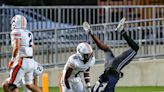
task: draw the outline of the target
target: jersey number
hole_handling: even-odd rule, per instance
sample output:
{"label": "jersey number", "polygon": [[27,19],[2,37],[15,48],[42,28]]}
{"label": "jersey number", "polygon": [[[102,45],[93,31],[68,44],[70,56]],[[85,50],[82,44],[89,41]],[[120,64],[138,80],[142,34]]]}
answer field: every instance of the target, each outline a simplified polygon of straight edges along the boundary
{"label": "jersey number", "polygon": [[93,92],[103,92],[105,88],[107,85],[107,83],[103,83],[97,82],[96,83],[93,88]]}
{"label": "jersey number", "polygon": [[32,47],[32,34],[30,33],[28,33],[28,37],[30,38],[29,43],[29,47]]}
{"label": "jersey number", "polygon": [[75,77],[79,76],[77,75],[79,74],[84,71],[79,71],[79,72],[75,74]]}
{"label": "jersey number", "polygon": [[41,65],[38,64],[37,69],[37,70],[42,71]]}

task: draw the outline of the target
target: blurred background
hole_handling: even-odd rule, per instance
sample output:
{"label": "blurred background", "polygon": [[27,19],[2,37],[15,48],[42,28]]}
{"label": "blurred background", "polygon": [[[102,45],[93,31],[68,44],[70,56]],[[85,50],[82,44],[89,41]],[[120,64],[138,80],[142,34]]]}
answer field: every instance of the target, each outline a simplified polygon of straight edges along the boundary
{"label": "blurred background", "polygon": [[37,6],[35,5],[40,6],[45,6],[49,5],[47,6],[62,5],[112,5],[110,6],[117,5],[163,5],[164,3],[164,1],[162,0],[40,0],[38,3],[38,0],[28,0],[30,1],[24,0],[1,0],[0,3],[3,4],[18,6]]}
{"label": "blurred background", "polygon": [[[36,45],[35,54],[34,56],[36,61],[37,61],[43,65],[45,70],[44,73],[47,73],[49,76],[49,86],[50,92],[59,92],[58,85],[58,77],[62,70],[64,65],[71,54],[76,53],[76,47],[79,42],[85,41],[92,45],[96,59],[96,63],[92,69],[91,67],[91,83],[94,84],[98,78],[98,77],[103,71],[103,66],[104,54],[101,50],[97,48],[95,44],[89,36],[85,34],[84,30],[82,28],[82,23],[87,20],[91,25],[94,32],[103,42],[111,46],[112,50],[116,56],[127,49],[129,48],[127,44],[117,31],[113,30],[117,27],[118,22],[122,17],[126,17],[126,25],[125,29],[132,39],[134,39],[140,47],[140,49],[137,55],[133,61],[123,70],[124,74],[124,77],[120,79],[115,92],[164,92],[164,82],[163,78],[164,74],[164,35],[164,0],[38,0],[0,0],[0,84],[6,78],[8,77],[7,65],[11,57],[11,52],[10,27],[10,21],[13,16],[17,14],[23,15],[27,18],[28,24],[28,29],[32,31],[34,35],[34,41]],[[42,88],[42,82],[40,78],[39,85]],[[4,92],[1,90],[0,88],[0,92]]]}

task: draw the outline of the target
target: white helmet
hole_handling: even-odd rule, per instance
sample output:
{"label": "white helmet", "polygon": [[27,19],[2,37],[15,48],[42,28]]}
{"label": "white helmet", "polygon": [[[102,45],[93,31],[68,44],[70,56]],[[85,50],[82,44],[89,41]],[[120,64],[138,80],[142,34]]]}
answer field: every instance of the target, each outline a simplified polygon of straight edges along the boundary
{"label": "white helmet", "polygon": [[27,21],[25,17],[22,15],[15,15],[11,20],[11,30],[18,29],[26,29],[27,25]]}
{"label": "white helmet", "polygon": [[42,65],[37,62],[35,62],[35,66],[34,73],[35,76],[40,76],[42,74],[43,70],[43,69]]}
{"label": "white helmet", "polygon": [[90,58],[93,52],[92,48],[88,43],[84,42],[83,42],[79,44],[78,44],[77,48],[76,51],[77,49],[77,54],[78,54],[81,60],[88,59]]}

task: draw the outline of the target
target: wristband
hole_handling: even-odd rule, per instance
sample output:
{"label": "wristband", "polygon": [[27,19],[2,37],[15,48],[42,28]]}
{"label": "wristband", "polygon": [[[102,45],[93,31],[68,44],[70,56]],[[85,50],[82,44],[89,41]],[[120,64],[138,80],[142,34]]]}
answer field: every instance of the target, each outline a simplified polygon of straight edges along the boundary
{"label": "wristband", "polygon": [[92,37],[94,34],[92,30],[89,30],[89,33]]}

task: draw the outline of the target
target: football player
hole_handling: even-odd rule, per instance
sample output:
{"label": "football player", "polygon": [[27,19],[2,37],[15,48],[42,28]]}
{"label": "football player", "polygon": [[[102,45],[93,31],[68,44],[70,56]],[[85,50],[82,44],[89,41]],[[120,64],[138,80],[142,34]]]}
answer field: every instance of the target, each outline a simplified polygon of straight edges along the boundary
{"label": "football player", "polygon": [[111,50],[111,48],[106,44],[105,44],[98,39],[94,34],[90,27],[90,25],[86,22],[83,23],[83,27],[86,32],[90,35],[96,44],[100,49],[104,51],[105,57],[106,55],[105,62],[104,66],[105,68],[104,72],[99,78],[99,79],[93,87],[92,90],[92,92],[114,92],[115,88],[115,86],[117,83],[119,79],[119,78],[123,76],[123,73],[121,71],[125,66],[129,64],[137,53],[139,49],[139,46],[129,37],[124,29],[125,19],[126,18],[122,18],[122,19],[119,23],[116,29],[127,42],[128,44],[131,48],[123,52],[119,56],[115,57]]}
{"label": "football player", "polygon": [[[37,62],[35,62],[35,68],[33,72],[34,79],[33,80],[33,84],[38,87],[38,81],[39,75],[40,77],[43,71],[43,69],[42,65]],[[25,85],[25,80],[24,82],[25,79],[23,77],[22,82],[24,90],[24,92],[32,92],[32,91],[28,89]]]}
{"label": "football player", "polygon": [[61,92],[85,92],[85,89],[82,82],[82,78],[79,76],[83,73],[84,74],[84,78],[87,86],[87,90],[90,92],[91,92],[91,88],[90,81],[89,73],[90,67],[92,67],[94,65],[95,61],[95,57],[94,57],[92,48],[88,43],[84,42],[83,42],[78,45],[76,51],[77,49],[77,53],[74,54],[69,57],[68,60],[65,65],[64,68],[61,79],[60,83],[61,85]]}
{"label": "football player", "polygon": [[[37,62],[35,62],[35,70],[33,72],[34,79],[33,80],[33,84],[36,86],[38,86],[38,83],[37,85],[38,81],[38,77],[42,74],[43,70],[43,69],[42,65]],[[10,92],[9,88],[8,87],[9,78],[5,80],[2,84],[3,84],[3,88],[5,92]],[[25,86],[24,76],[21,82],[21,83],[17,84],[20,85],[22,83],[24,85],[22,85],[24,89],[24,92],[32,92],[27,88]]]}
{"label": "football player", "polygon": [[9,88],[11,92],[19,92],[18,88],[17,88],[21,80],[24,78],[24,81],[27,88],[34,92],[41,92],[41,90],[33,84],[33,72],[35,68],[35,62],[33,58],[33,33],[26,29],[27,25],[27,21],[25,17],[21,15],[16,15],[12,18],[11,23],[11,31],[12,29],[10,36],[11,34],[11,44],[13,48],[12,53],[12,57],[10,61],[10,62],[14,62],[11,64],[10,71],[8,80],[8,88]]}

